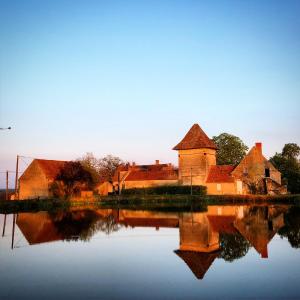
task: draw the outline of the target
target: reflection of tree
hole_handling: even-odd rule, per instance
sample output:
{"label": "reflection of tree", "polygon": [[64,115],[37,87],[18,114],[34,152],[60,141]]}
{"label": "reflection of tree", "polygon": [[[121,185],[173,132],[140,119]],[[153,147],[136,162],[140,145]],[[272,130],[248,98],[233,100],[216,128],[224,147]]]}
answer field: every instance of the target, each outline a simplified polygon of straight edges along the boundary
{"label": "reflection of tree", "polygon": [[113,215],[110,215],[106,217],[101,217],[95,212],[91,210],[81,210],[83,211],[64,212],[60,218],[56,216],[52,216],[53,221],[58,233],[65,239],[63,240],[72,241],[76,240],[89,241],[93,235],[99,231],[104,231],[107,235],[115,231],[119,230],[120,226],[115,222]]}
{"label": "reflection of tree", "polygon": [[220,240],[221,252],[219,256],[219,257],[225,259],[223,260],[231,262],[237,259],[241,258],[246,255],[250,247],[250,245],[248,241],[244,239],[242,235],[237,232],[233,234],[225,233],[220,233]]}
{"label": "reflection of tree", "polygon": [[285,220],[285,226],[280,229],[278,234],[282,237],[286,237],[293,248],[300,248],[300,207],[291,207],[287,213],[284,218]]}
{"label": "reflection of tree", "polygon": [[108,235],[119,230],[121,227],[121,225],[116,222],[113,216],[114,215],[108,215],[107,217],[99,219],[95,225],[95,230],[104,232]]}

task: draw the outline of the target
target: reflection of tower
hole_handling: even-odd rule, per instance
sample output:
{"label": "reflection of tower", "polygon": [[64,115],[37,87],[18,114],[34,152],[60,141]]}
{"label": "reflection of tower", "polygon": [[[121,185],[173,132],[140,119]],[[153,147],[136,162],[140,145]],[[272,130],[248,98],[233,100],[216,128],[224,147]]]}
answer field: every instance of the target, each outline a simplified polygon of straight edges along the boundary
{"label": "reflection of tower", "polygon": [[172,149],[178,151],[179,182],[185,185],[190,185],[192,180],[193,185],[204,185],[209,170],[209,166],[216,165],[216,146],[213,141],[208,138],[208,137],[198,124],[194,124],[179,144],[178,144]]}
{"label": "reflection of tower", "polygon": [[213,230],[206,213],[183,213],[180,217],[179,221],[180,235],[180,248],[174,252],[183,259],[198,279],[202,279],[213,262],[218,255],[219,245],[219,233]]}
{"label": "reflection of tower", "polygon": [[213,230],[209,221],[206,213],[183,213],[179,219],[180,235],[180,250],[194,251],[201,252],[211,252],[219,249],[219,233]]}

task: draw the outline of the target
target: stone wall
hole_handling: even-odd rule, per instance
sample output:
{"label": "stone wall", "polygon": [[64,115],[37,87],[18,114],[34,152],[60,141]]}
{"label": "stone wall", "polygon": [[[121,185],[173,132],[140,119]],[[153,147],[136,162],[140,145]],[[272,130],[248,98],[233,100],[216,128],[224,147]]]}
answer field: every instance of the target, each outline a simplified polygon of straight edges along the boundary
{"label": "stone wall", "polygon": [[123,188],[127,189],[134,188],[144,188],[157,186],[172,185],[176,185],[178,184],[178,180],[147,180],[143,181],[124,181],[123,186]]}
{"label": "stone wall", "polygon": [[[207,194],[212,195],[229,195],[238,194],[236,183],[237,182],[233,182],[231,183],[206,183],[207,189]],[[241,192],[244,193],[244,192],[245,191]]]}
{"label": "stone wall", "polygon": [[192,185],[205,185],[205,181],[210,167],[212,165],[216,165],[216,151],[212,149],[204,148],[202,149],[179,150],[178,158],[179,172],[179,182],[185,185],[191,185],[191,176],[192,178]]}
{"label": "stone wall", "polygon": [[37,162],[33,161],[20,178],[19,181],[19,199],[21,200],[37,198],[47,198],[49,195],[49,183],[45,175],[40,168]]}

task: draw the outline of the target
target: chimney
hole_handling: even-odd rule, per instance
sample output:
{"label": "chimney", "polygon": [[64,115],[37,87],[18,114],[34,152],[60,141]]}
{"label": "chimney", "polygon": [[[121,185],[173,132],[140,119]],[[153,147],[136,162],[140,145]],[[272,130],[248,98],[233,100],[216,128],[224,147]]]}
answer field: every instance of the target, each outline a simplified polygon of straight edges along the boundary
{"label": "chimney", "polygon": [[155,164],[158,165],[159,165],[159,160],[155,160]]}
{"label": "chimney", "polygon": [[133,168],[136,164],[135,162],[132,162],[132,163]]}
{"label": "chimney", "polygon": [[256,149],[258,150],[261,155],[262,153],[262,143],[260,142],[256,142],[255,145]]}

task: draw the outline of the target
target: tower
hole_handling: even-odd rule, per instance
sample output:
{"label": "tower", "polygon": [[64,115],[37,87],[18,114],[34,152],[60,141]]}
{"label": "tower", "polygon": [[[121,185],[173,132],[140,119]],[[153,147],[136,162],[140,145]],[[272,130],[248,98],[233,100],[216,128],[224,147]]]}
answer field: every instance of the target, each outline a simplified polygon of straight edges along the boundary
{"label": "tower", "polygon": [[172,149],[178,151],[179,182],[184,185],[205,185],[205,181],[209,171],[209,167],[216,164],[216,150],[217,148],[213,141],[210,139],[208,137],[198,124],[194,124],[179,144],[178,144]]}

